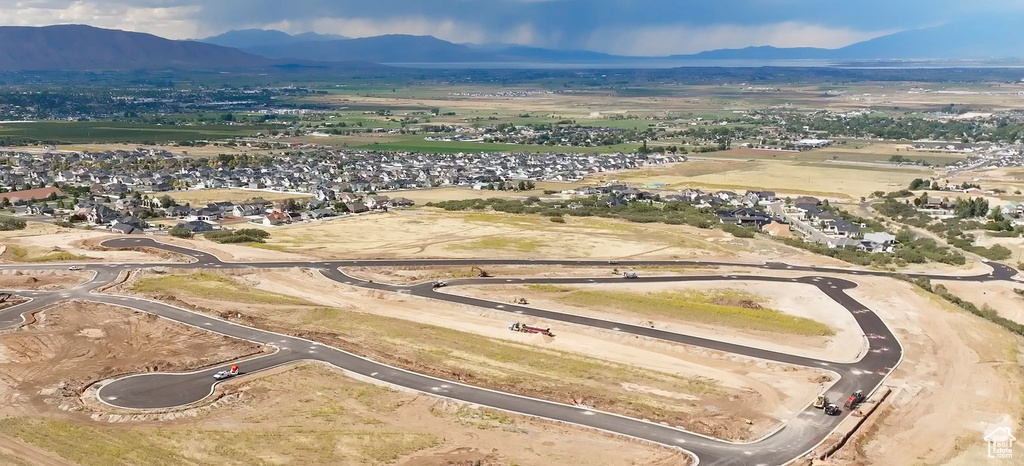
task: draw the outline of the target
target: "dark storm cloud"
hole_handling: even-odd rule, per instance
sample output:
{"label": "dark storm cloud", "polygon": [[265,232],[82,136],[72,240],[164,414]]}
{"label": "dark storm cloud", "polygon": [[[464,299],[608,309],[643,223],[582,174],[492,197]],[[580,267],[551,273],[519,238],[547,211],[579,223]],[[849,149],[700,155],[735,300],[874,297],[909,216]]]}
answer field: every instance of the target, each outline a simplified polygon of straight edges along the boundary
{"label": "dark storm cloud", "polygon": [[1024,2],[1017,0],[787,0],[309,0],[83,0],[72,2],[51,0],[0,1],[0,22],[8,24],[43,24],[75,22],[151,32],[176,38],[205,36],[239,28],[279,28],[293,33],[313,30],[359,37],[387,33],[431,34],[448,40],[482,42],[504,41],[563,48],[589,48],[624,53],[655,53],[750,45],[807,45],[838,46],[887,32],[942,23],[968,15],[1021,10]]}

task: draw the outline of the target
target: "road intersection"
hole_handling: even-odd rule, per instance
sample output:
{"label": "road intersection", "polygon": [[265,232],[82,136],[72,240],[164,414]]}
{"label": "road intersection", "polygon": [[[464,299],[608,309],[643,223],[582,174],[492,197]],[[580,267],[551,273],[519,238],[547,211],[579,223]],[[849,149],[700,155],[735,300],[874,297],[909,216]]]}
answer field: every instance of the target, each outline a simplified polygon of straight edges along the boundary
{"label": "road intersection", "polygon": [[[150,238],[127,238],[108,240],[102,245],[111,248],[155,248],[189,257],[189,263],[78,264],[96,274],[92,280],[73,289],[57,291],[10,291],[31,301],[0,311],[0,329],[21,324],[24,316],[64,300],[78,299],[131,308],[201,329],[265,345],[272,352],[244,360],[242,375],[304,360],[322,361],[354,375],[403,388],[482,406],[579,425],[682,449],[696,456],[702,465],[784,464],[807,453],[828,436],[850,412],[828,417],[810,406],[764,438],[746,443],[726,442],[668,426],[598,411],[582,406],[571,406],[447,381],[381,364],[320,343],[254,328],[143,298],[97,293],[97,289],[114,281],[121,270],[148,267],[199,269],[240,268],[310,268],[339,283],[509,312],[511,316],[528,316],[711,349],[779,363],[815,368],[832,372],[837,379],[827,392],[830,399],[839,399],[857,389],[873,393],[902,360],[903,349],[891,331],[877,315],[845,292],[857,286],[855,282],[830,276],[778,277],[762,274],[637,277],[638,282],[759,281],[782,283],[800,283],[814,286],[850,312],[867,338],[868,349],[857,362],[847,363],[804,357],[624,323],[450,294],[426,284],[398,286],[357,279],[340,271],[344,267],[471,265],[525,265],[609,266],[608,261],[541,260],[358,260],[294,262],[226,262],[206,252],[158,242]],[[101,402],[122,408],[139,409],[164,409],[197,403],[212,394],[217,382],[212,375],[224,367],[214,367],[187,373],[145,373],[120,378],[102,386],[96,393]],[[698,261],[621,261],[616,266],[663,265],[690,265],[744,267],[767,270],[856,275],[890,275],[885,272],[789,265],[781,263],[750,264]],[[917,277],[983,282],[1011,279],[1018,272],[1000,264],[990,264],[992,273],[969,276],[911,275]],[[622,278],[516,278],[514,283],[553,284],[622,283]],[[448,287],[509,283],[508,279],[479,279],[449,280]],[[57,265],[13,265],[0,267],[27,270],[66,268],[69,264]]]}

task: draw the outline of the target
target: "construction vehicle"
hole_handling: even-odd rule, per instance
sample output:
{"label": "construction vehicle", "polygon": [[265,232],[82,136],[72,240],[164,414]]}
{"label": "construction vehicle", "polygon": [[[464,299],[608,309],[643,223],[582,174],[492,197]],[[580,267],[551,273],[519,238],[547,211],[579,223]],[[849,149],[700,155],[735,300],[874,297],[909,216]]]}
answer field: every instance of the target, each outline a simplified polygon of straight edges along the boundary
{"label": "construction vehicle", "polygon": [[237,365],[232,365],[229,371],[220,371],[214,374],[214,378],[218,380],[223,380],[235,376],[239,374],[239,369]]}
{"label": "construction vehicle", "polygon": [[850,410],[854,409],[865,400],[865,396],[862,390],[858,390],[848,397],[844,405],[844,409]]}
{"label": "construction vehicle", "polygon": [[482,269],[482,268],[475,266],[474,265],[471,269],[471,274],[473,271],[477,271],[477,276],[483,278],[491,277],[490,276],[490,274]]}
{"label": "construction vehicle", "polygon": [[828,403],[828,399],[824,394],[819,394],[815,400],[813,407],[817,409],[823,409]]}
{"label": "construction vehicle", "polygon": [[527,299],[520,297],[518,297],[512,300],[513,305],[514,304],[519,304],[523,305],[528,304],[528,303]]}
{"label": "construction vehicle", "polygon": [[825,406],[823,410],[825,414],[831,416],[840,414],[840,408],[835,404],[830,403]]}
{"label": "construction vehicle", "polygon": [[3,303],[10,299],[12,295],[11,293],[0,293],[0,303]]}
{"label": "construction vehicle", "polygon": [[623,278],[628,279],[633,279],[637,278],[637,274],[634,272],[624,272],[623,274]]}
{"label": "construction vehicle", "polygon": [[509,325],[509,330],[518,332],[529,333],[534,333],[541,334],[547,336],[554,337],[549,328],[547,329],[531,326],[517,322]]}

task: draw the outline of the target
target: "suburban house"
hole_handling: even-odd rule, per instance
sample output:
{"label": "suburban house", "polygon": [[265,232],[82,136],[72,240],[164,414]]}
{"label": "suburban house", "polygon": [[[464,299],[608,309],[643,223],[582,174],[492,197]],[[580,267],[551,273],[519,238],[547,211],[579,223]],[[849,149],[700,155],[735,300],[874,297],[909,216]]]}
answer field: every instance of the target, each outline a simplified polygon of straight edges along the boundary
{"label": "suburban house", "polygon": [[784,238],[791,238],[795,237],[791,230],[791,225],[783,223],[770,223],[762,227],[762,231],[770,236]]}
{"label": "suburban house", "polygon": [[116,211],[102,204],[100,204],[88,209],[86,216],[87,221],[95,225],[106,225],[118,219],[119,213]]}
{"label": "suburban house", "polygon": [[369,211],[369,209],[366,205],[359,201],[354,201],[350,202],[346,202],[345,204],[349,211],[353,213],[361,213]]}
{"label": "suburban house", "polygon": [[774,202],[776,199],[776,193],[772,191],[762,191],[748,190],[745,196],[745,200],[749,201],[756,205],[760,203]]}
{"label": "suburban house", "polygon": [[39,205],[32,205],[27,208],[27,213],[31,215],[51,216],[51,217],[55,215],[55,211],[54,208],[46,204],[41,204]]}
{"label": "suburban house", "polygon": [[406,198],[402,197],[398,197],[391,199],[390,203],[391,207],[411,207],[415,205],[415,202]]}
{"label": "suburban house", "polygon": [[236,217],[248,217],[259,216],[265,213],[264,205],[247,203],[248,204],[239,204],[234,206],[231,213]]}
{"label": "suburban house", "polygon": [[175,228],[183,228],[193,233],[200,233],[212,231],[214,230],[213,225],[209,223],[202,221],[195,221],[183,222],[176,225]]}
{"label": "suburban house", "polygon": [[134,225],[123,223],[116,223],[110,227],[112,233],[116,233],[128,235],[133,234],[141,234],[145,232],[143,230]]}
{"label": "suburban house", "polygon": [[859,250],[872,253],[893,252],[896,244],[896,236],[889,233],[868,233],[864,234],[862,239],[857,247]]}
{"label": "suburban house", "polygon": [[754,226],[760,228],[772,222],[771,216],[764,212],[749,208],[741,208],[736,210],[726,211],[719,211],[715,213],[723,224],[734,224],[742,226]]}
{"label": "suburban house", "polygon": [[365,202],[366,206],[370,209],[385,209],[389,207],[389,203],[390,199],[386,196],[375,195],[371,195],[366,197]]}
{"label": "suburban house", "polygon": [[284,214],[276,211],[269,214],[266,214],[263,218],[263,224],[267,226],[275,226],[284,224],[289,221],[289,217]]}
{"label": "suburban house", "polygon": [[1024,217],[1024,204],[1017,201],[1011,201],[1005,205],[1001,206],[1001,212],[1004,217],[1010,217],[1019,219]]}

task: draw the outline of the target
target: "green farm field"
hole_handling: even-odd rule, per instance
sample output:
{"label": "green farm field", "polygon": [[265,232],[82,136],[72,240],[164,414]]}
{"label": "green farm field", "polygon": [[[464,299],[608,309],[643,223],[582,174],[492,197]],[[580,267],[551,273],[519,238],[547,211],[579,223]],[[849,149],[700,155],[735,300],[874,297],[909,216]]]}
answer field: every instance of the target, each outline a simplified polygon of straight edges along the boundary
{"label": "green farm field", "polygon": [[14,123],[0,124],[0,138],[20,139],[51,143],[106,143],[129,142],[174,142],[217,139],[246,136],[253,136],[258,133],[268,131],[269,127],[257,125],[240,125],[236,126],[222,125],[164,126],[130,123],[108,122],[33,122],[31,123]]}

